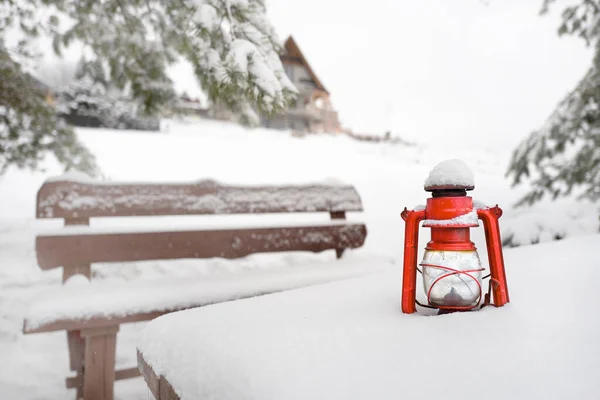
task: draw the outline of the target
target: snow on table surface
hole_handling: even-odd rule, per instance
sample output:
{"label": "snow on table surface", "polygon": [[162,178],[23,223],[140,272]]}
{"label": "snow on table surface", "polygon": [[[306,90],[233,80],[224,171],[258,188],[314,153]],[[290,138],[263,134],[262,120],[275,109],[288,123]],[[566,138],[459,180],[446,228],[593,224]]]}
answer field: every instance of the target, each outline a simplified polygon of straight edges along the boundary
{"label": "snow on table surface", "polygon": [[390,260],[384,257],[359,255],[348,252],[343,259],[336,261],[332,254],[332,261],[317,261],[309,265],[302,265],[278,270],[249,272],[232,276],[181,277],[177,278],[145,279],[127,282],[109,281],[86,283],[86,279],[70,279],[63,287],[55,287],[45,291],[33,299],[25,316],[25,330],[33,330],[54,322],[64,320],[87,320],[93,318],[123,317],[129,315],[186,308],[205,305],[263,294],[323,283],[377,272],[390,266]]}
{"label": "snow on table surface", "polygon": [[454,186],[474,186],[474,174],[464,162],[458,159],[444,160],[438,164],[430,171],[429,175],[425,181],[424,187],[449,185]]}
{"label": "snow on table surface", "polygon": [[596,288],[600,278],[600,262],[596,258],[600,234],[508,250],[505,255],[511,303],[499,309],[490,307],[477,312],[437,316],[405,315],[400,312],[401,269],[349,280],[170,314],[149,322],[137,347],[157,374],[165,376],[182,399],[412,399],[597,399],[600,392],[600,319],[597,315],[600,293]]}

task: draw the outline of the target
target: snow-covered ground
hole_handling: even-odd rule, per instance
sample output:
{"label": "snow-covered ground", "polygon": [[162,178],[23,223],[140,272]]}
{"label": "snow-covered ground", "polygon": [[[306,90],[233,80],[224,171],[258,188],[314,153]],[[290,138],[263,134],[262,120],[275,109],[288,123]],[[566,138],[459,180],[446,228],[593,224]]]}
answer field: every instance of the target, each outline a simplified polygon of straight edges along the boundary
{"label": "snow-covered ground", "polygon": [[[301,183],[336,179],[355,185],[363,200],[365,212],[351,217],[365,220],[369,231],[365,247],[349,254],[349,258],[389,260],[396,265],[390,268],[401,268],[404,223],[399,216],[403,208],[424,204],[427,194],[423,190],[423,183],[433,165],[445,159],[456,158],[464,160],[475,174],[475,191],[471,193],[475,199],[488,204],[498,204],[506,211],[500,222],[505,237],[511,237],[514,245],[550,240],[557,236],[576,236],[596,232],[598,228],[597,206],[566,200],[556,203],[544,203],[531,210],[511,208],[524,189],[512,190],[504,177],[510,149],[487,149],[480,143],[458,144],[453,148],[446,143],[410,146],[358,142],[345,136],[319,135],[297,138],[286,132],[261,129],[250,130],[234,125],[216,122],[170,122],[166,132],[156,133],[79,129],[78,134],[95,154],[106,179],[136,181],[189,182],[211,177],[225,183]],[[0,397],[13,399],[72,398],[72,393],[64,388],[64,378],[68,373],[65,332],[23,336],[20,331],[29,300],[50,286],[60,286],[60,271],[41,272],[36,264],[34,252],[34,233],[60,228],[60,221],[34,221],[35,193],[45,179],[62,172],[53,160],[47,160],[44,172],[35,173],[12,170],[0,178],[0,353],[4,362],[0,366]],[[93,267],[94,279],[105,280],[159,279],[185,269],[187,277],[241,276],[261,270],[295,268],[334,259],[331,254],[288,254],[258,255],[235,261],[211,260],[137,263],[125,266],[101,265]],[[135,365],[135,343],[141,324],[122,326],[119,336],[117,364],[126,367]],[[116,383],[116,396],[121,399],[148,399],[148,392],[141,378]],[[264,217],[201,217],[196,221],[250,222]],[[482,229],[472,235],[485,261]],[[161,222],[171,225],[185,224],[188,220],[174,218]],[[123,224],[121,218],[103,224]],[[272,217],[294,219],[296,215]],[[141,219],[139,223],[153,223],[148,219]],[[92,220],[92,226],[101,226]]]}
{"label": "snow-covered ground", "polygon": [[[596,400],[600,393],[600,319],[595,315],[600,296],[595,283],[600,277],[600,261],[588,259],[600,242],[600,234],[508,250],[505,254],[511,302],[502,308],[489,307],[477,312],[430,317],[402,314],[399,309],[401,271],[395,270],[363,277],[167,315],[151,322],[143,333],[138,347],[155,372],[166,377],[183,399],[256,399],[267,400],[324,399],[349,400],[444,399],[448,400],[563,399]],[[568,268],[571,263],[579,265],[577,273]]]}

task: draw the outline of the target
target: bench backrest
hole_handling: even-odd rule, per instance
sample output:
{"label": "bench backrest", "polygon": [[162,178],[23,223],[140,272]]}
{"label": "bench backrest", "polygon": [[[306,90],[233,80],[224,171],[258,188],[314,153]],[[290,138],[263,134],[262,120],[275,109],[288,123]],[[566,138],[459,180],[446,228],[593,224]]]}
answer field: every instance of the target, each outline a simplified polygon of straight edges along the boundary
{"label": "bench backrest", "polygon": [[[94,182],[52,181],[44,184],[38,192],[36,214],[39,219],[60,218],[65,220],[65,225],[89,225],[90,218],[107,217],[278,213],[328,212],[333,220],[344,220],[346,212],[362,211],[361,199],[354,187],[347,185],[321,184],[274,186],[243,186],[225,185],[212,181],[203,181],[192,184],[122,184]],[[365,224],[350,224],[330,223],[310,226],[271,228],[211,229],[150,232],[146,231],[112,232],[67,228],[58,234],[37,236],[36,243],[38,263],[42,269],[64,267],[63,280],[76,273],[90,276],[90,264],[96,262],[120,262],[150,260],[217,257],[236,258],[259,252],[284,251],[319,251],[335,249],[339,257],[345,248],[357,248],[364,243],[366,232]]]}
{"label": "bench backrest", "polygon": [[45,183],[38,192],[36,218],[62,218],[66,220],[82,220],[98,217],[153,216],[265,213],[306,212],[340,212],[363,211],[360,196],[351,185],[332,185],[324,184],[273,186],[239,186],[223,185],[213,181],[203,181],[193,184],[114,184],[55,181]]}

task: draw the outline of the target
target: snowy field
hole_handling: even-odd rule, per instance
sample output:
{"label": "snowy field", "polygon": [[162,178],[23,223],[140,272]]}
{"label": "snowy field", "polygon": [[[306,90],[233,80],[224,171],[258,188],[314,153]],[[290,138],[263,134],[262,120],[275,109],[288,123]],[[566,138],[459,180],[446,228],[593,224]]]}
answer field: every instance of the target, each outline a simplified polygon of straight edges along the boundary
{"label": "snowy field", "polygon": [[[511,237],[513,245],[549,241],[556,237],[594,235],[598,228],[597,206],[566,200],[555,203],[544,203],[531,209],[514,209],[510,206],[518,199],[523,189],[513,190],[504,176],[511,149],[488,149],[477,143],[454,145],[440,137],[439,143],[409,146],[358,142],[344,136],[322,135],[295,138],[288,132],[259,129],[249,130],[224,122],[171,122],[166,131],[158,133],[79,129],[78,133],[95,155],[106,179],[134,181],[188,182],[208,178],[227,183],[259,184],[264,183],[301,183],[336,179],[355,185],[363,200],[365,212],[350,217],[365,221],[369,230],[364,248],[349,253],[343,262],[381,265],[383,259],[391,270],[401,268],[404,223],[399,216],[403,208],[424,204],[427,194],[421,189],[430,169],[443,159],[456,158],[464,160],[475,174],[475,191],[471,193],[476,200],[489,204],[498,204],[506,211],[500,222],[504,238]],[[60,270],[41,273],[36,264],[34,250],[35,233],[60,227],[60,221],[34,221],[36,191],[44,180],[61,172],[54,160],[47,160],[44,172],[34,173],[12,170],[0,178],[0,351],[3,361],[0,367],[0,399],[71,399],[74,393],[64,388],[64,378],[69,373],[65,332],[24,336],[20,332],[29,300],[48,287],[60,285]],[[323,263],[330,265],[337,263],[332,254],[287,254],[256,255],[236,261],[212,260],[137,263],[123,267],[112,265],[93,265],[94,280],[160,279],[166,275],[181,274],[198,279],[240,279],[246,274],[263,273],[267,270],[300,268]],[[122,326],[118,338],[117,367],[135,366],[135,345],[142,323]],[[117,382],[115,395],[120,399],[148,399],[150,395],[142,379]],[[473,237],[485,261],[485,250],[480,229]],[[230,222],[250,222],[254,217],[221,217]],[[174,226],[188,222],[174,217],[165,223]],[[218,217],[202,217],[213,222]],[[277,218],[300,218],[295,215]],[[512,276],[508,274],[509,289]]]}

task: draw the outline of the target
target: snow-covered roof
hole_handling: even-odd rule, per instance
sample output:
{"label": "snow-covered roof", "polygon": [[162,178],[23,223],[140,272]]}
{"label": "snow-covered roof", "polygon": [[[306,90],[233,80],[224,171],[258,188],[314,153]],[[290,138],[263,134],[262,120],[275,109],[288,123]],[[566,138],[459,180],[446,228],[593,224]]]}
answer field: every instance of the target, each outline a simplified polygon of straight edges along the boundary
{"label": "snow-covered roof", "polygon": [[287,56],[295,57],[299,59],[306,69],[308,73],[315,83],[317,88],[327,93],[329,93],[317,76],[306,59],[293,37],[289,36],[285,42],[284,47]]}

